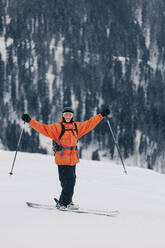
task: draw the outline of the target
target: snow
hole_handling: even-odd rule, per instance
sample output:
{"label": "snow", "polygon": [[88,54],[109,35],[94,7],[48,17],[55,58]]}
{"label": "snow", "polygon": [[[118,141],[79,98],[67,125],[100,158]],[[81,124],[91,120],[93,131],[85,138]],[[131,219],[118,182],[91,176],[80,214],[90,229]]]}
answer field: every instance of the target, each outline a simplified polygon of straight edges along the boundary
{"label": "snow", "polygon": [[[93,152],[97,150],[98,148],[98,144],[96,144],[92,143],[94,144],[89,144],[86,148],[86,149],[83,148],[82,150],[82,158],[86,160],[90,160],[92,157]],[[79,145],[80,148],[81,146],[80,144],[82,144],[82,147],[83,147],[83,144],[81,142],[81,141],[80,139]],[[100,153],[99,154],[100,156]]]}
{"label": "snow", "polygon": [[110,32],[110,28],[107,28],[106,31],[108,39],[109,38]]}
{"label": "snow", "polygon": [[73,89],[69,89],[71,90],[71,98],[72,106],[74,106],[74,112],[77,108],[78,110],[79,102],[79,101],[76,97],[74,93]]}
{"label": "snow", "polygon": [[151,36],[151,32],[149,27],[148,26],[145,30],[145,40],[147,49],[151,48],[150,47]]}
{"label": "snow", "polygon": [[13,40],[14,39],[8,38],[6,42],[6,46],[8,47],[13,44]]}
{"label": "snow", "polygon": [[4,37],[0,37],[0,51],[2,58],[3,61],[5,62],[7,58],[6,47],[5,42],[5,38]]}
{"label": "snow", "polygon": [[27,207],[25,203],[27,201],[48,204],[52,204],[54,196],[58,197],[60,193],[60,187],[58,179],[57,170],[53,156],[18,152],[13,176],[9,176],[8,172],[10,171],[15,152],[4,151],[0,150],[1,161],[0,166],[0,193],[1,197],[0,226],[0,246],[6,248],[28,248],[63,247],[82,248],[86,247],[93,248],[133,248],[165,248],[165,242],[164,236],[165,214],[164,210],[165,202],[165,175],[154,172],[150,170],[133,167],[127,167],[128,175],[125,176],[121,165],[110,162],[102,162],[83,160],[77,165],[77,183],[75,189],[75,194],[74,201],[83,207],[87,207],[101,209],[118,209],[121,214],[117,217],[109,217],[59,212],[55,210],[32,209]]}
{"label": "snow", "polygon": [[49,93],[49,97],[51,103],[53,99],[53,92],[54,94],[53,89],[53,81],[54,83],[55,75],[53,73],[53,66],[49,66],[49,69],[47,75],[46,73],[47,82],[48,80]]}
{"label": "snow", "polygon": [[55,49],[55,59],[57,66],[57,71],[59,74],[64,63],[63,58],[63,43],[64,39],[62,36],[58,43],[56,48]]}
{"label": "snow", "polygon": [[[138,22],[140,26],[141,28],[143,23],[142,18],[142,8],[137,8],[135,14],[137,23]],[[136,22],[135,21],[135,23],[136,23]]]}
{"label": "snow", "polygon": [[88,18],[87,14],[84,14],[83,21],[85,24],[87,22]]}
{"label": "snow", "polygon": [[[11,23],[11,19],[9,15],[8,16],[6,12],[6,17],[5,22],[6,20],[6,25],[9,25]],[[8,3],[6,4],[8,7]],[[7,2],[9,1],[5,1]]]}

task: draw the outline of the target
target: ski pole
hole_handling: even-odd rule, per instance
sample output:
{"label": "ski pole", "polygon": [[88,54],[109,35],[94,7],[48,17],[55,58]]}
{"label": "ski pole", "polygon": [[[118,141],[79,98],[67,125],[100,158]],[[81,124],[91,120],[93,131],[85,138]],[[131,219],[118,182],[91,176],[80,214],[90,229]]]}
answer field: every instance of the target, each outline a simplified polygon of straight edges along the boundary
{"label": "ski pole", "polygon": [[124,173],[127,174],[127,172],[122,158],[119,147],[116,141],[112,128],[110,122],[106,116],[106,118],[107,122],[111,133],[115,144],[117,148],[121,161],[124,169]]}
{"label": "ski pole", "polygon": [[[24,126],[23,126],[19,139],[16,150],[13,162],[11,170],[9,173],[11,175],[13,175],[13,170],[16,158],[18,150],[22,136],[24,128]],[[25,122],[24,123],[25,125]]]}

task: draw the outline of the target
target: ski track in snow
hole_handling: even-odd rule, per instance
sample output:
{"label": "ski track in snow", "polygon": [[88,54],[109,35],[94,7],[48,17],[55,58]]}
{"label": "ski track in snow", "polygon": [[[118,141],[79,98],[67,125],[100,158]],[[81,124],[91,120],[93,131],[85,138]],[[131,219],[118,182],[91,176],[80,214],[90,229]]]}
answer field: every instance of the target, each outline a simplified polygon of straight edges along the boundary
{"label": "ski track in snow", "polygon": [[74,201],[82,207],[88,208],[105,209],[119,209],[120,215],[114,218],[110,218],[102,216],[96,216],[84,214],[80,215],[68,212],[62,212],[28,208],[24,202],[28,201],[46,204],[53,204],[53,196],[59,197],[60,191],[60,185],[58,179],[57,168],[54,163],[54,159],[51,155],[31,154],[18,152],[13,176],[8,176],[10,171],[14,156],[14,152],[9,152],[0,150],[0,193],[1,197],[0,208],[0,247],[7,248],[34,248],[38,247],[43,248],[47,247],[90,248],[165,248],[164,230],[165,222],[165,175],[160,174],[152,171],[135,167],[127,167],[128,173],[127,177],[123,173],[122,166],[116,164],[112,162],[101,162],[82,160],[77,166],[77,183],[75,189]]}

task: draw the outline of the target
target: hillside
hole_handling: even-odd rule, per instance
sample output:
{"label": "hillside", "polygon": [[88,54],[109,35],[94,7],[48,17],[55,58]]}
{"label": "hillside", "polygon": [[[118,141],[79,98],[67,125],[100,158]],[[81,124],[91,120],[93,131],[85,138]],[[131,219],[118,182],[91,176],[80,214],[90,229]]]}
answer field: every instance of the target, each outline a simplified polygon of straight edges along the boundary
{"label": "hillside", "polygon": [[114,218],[82,214],[66,213],[61,212],[28,208],[25,204],[26,201],[32,201],[40,203],[53,204],[52,198],[59,195],[60,191],[60,186],[58,181],[57,170],[52,156],[46,155],[22,153],[18,153],[13,177],[9,176],[9,173],[14,155],[14,152],[0,151],[1,162],[0,163],[0,193],[1,197],[0,210],[0,246],[4,248],[33,248],[38,247],[43,248],[47,247],[74,248],[107,248],[111,247],[116,248],[165,248],[164,232],[165,214],[164,210],[165,202],[165,175],[159,174],[150,170],[142,169],[134,167],[128,167],[128,176],[124,175],[121,165],[110,162],[97,162],[86,160],[82,160],[77,167],[77,184],[75,190],[75,194],[74,201],[83,207],[87,207],[101,209],[119,209],[120,215]]}

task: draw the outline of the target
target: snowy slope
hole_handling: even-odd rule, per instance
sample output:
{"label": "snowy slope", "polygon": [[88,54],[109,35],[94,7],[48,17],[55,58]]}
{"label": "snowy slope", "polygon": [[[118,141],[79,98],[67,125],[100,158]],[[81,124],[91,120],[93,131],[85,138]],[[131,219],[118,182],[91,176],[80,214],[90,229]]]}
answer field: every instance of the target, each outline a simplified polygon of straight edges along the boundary
{"label": "snowy slope", "polygon": [[33,248],[58,247],[79,248],[83,247],[96,248],[165,248],[164,230],[165,224],[165,176],[149,170],[133,167],[129,167],[127,176],[124,175],[120,164],[82,160],[77,167],[77,184],[75,190],[75,194],[74,201],[84,207],[103,209],[107,208],[120,210],[120,215],[114,218],[108,217],[69,213],[28,208],[25,204],[26,201],[31,201],[48,204],[53,204],[52,198],[59,195],[60,189],[56,167],[52,156],[36,154],[18,153],[13,177],[8,175],[11,168],[14,152],[10,152],[0,151],[0,231],[0,247],[7,248]]}

